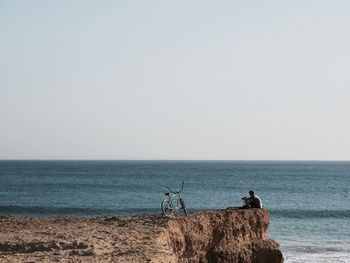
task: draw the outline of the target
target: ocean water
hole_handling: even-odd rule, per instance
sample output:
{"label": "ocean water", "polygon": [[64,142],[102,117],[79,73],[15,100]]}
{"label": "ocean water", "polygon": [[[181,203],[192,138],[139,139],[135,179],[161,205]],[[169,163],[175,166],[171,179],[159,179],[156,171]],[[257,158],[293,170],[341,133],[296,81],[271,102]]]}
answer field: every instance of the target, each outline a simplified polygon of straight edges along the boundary
{"label": "ocean water", "polygon": [[178,190],[182,181],[185,181],[183,196],[189,211],[208,209],[217,209],[241,205],[240,199],[252,188],[262,198],[264,207],[269,208],[271,214],[270,227],[270,237],[280,243],[285,257],[285,262],[350,262],[350,162],[238,161],[0,161],[0,215],[29,215],[33,216],[62,215],[84,216],[91,215],[130,215],[148,213],[160,213],[160,204],[166,191],[165,185]]}

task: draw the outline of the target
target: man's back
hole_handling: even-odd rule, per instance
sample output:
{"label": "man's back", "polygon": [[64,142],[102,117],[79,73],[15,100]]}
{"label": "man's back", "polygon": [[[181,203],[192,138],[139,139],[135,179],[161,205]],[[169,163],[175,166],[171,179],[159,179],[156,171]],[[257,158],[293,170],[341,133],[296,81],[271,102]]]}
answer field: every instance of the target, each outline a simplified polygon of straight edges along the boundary
{"label": "man's back", "polygon": [[255,195],[251,197],[250,198],[250,207],[253,208],[262,208],[262,203],[261,199],[257,196]]}

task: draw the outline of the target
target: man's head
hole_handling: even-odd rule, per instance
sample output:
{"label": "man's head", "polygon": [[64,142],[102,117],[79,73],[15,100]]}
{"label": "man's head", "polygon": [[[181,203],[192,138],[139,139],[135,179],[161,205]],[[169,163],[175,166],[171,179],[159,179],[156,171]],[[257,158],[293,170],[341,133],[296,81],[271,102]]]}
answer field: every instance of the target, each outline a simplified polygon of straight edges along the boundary
{"label": "man's head", "polygon": [[250,190],[249,193],[249,194],[252,198],[255,194],[253,190]]}

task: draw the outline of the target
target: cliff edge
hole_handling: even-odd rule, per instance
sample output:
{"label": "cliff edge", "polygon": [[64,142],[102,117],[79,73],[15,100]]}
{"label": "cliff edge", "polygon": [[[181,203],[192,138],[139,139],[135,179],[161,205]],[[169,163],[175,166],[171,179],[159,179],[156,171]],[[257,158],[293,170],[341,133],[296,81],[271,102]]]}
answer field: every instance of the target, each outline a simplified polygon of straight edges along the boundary
{"label": "cliff edge", "polygon": [[158,235],[158,241],[161,246],[166,248],[166,252],[153,262],[163,262],[157,261],[168,257],[168,262],[216,262],[225,263],[232,262],[276,263],[283,262],[283,257],[278,244],[274,241],[268,239],[269,213],[267,209],[249,209],[245,210],[226,210],[195,213],[187,217],[169,220],[166,225],[165,229]]}
{"label": "cliff edge", "polygon": [[186,217],[167,218],[162,216],[148,215],[128,217],[53,217],[37,218],[4,216],[0,218],[0,262],[7,262],[117,262],[192,263],[196,262],[207,263],[243,263],[247,262],[262,263],[278,263],[283,262],[283,257],[278,244],[272,240],[268,239],[269,213],[267,209],[230,210],[229,209],[193,213]]}

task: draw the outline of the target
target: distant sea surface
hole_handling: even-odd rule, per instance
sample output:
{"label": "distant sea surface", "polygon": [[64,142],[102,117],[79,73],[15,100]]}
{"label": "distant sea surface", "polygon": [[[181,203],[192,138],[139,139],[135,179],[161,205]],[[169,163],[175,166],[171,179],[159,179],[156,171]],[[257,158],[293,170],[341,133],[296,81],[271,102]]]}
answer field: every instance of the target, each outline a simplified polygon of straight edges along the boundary
{"label": "distant sea surface", "polygon": [[263,206],[269,209],[271,214],[270,225],[270,237],[280,243],[285,257],[285,262],[350,262],[350,162],[244,161],[0,161],[0,215],[24,215],[37,216],[60,215],[86,216],[95,215],[131,215],[147,213],[159,214],[161,201],[166,191],[165,185],[176,190],[180,188],[181,182],[185,181],[183,196],[189,211],[224,208],[241,205],[241,197],[247,195],[251,188],[263,199]]}

